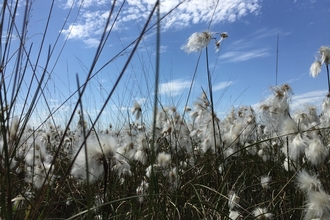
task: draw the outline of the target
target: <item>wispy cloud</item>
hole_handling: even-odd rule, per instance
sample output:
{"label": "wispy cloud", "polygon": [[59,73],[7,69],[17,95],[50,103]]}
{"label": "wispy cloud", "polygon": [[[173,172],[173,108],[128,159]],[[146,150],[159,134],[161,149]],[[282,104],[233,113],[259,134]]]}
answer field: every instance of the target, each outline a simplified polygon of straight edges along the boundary
{"label": "wispy cloud", "polygon": [[141,97],[139,98],[134,98],[134,101],[140,104],[141,105],[145,104],[147,100],[147,98]]}
{"label": "wispy cloud", "polygon": [[165,83],[161,83],[159,86],[159,93],[162,95],[176,96],[182,93],[183,91],[184,90],[189,88],[192,82],[187,80],[180,79],[176,79]]}
{"label": "wispy cloud", "polygon": [[233,51],[227,52],[220,56],[220,59],[223,59],[228,62],[239,62],[246,61],[251,59],[258,58],[266,57],[270,55],[270,53],[267,48],[261,48],[259,49],[250,50],[242,51]]}
{"label": "wispy cloud", "polygon": [[213,87],[213,91],[217,91],[228,88],[230,86],[234,84],[234,81],[227,81],[225,82],[221,82],[217,84],[216,83]]}
{"label": "wispy cloud", "polygon": [[[196,0],[185,1],[175,0],[162,0],[160,9],[161,14],[166,16],[162,21],[162,26],[163,30],[184,28],[199,23],[209,23],[212,19],[213,23],[226,22],[234,22],[249,14],[258,14],[261,7],[261,0],[222,0],[220,5],[217,0],[204,1]],[[82,1],[66,0],[62,8],[67,9],[71,7],[78,7],[82,4],[83,11],[78,21],[69,25],[69,26],[61,32],[70,39],[81,39],[88,45],[95,46],[95,41],[88,40],[90,38],[94,38],[102,33],[108,14],[109,16],[109,10],[105,9],[109,2],[105,0],[86,0]],[[127,0],[120,14],[116,23],[116,27],[119,29],[127,29],[133,23],[143,23],[147,18],[156,1],[153,0]],[[117,1],[118,6],[123,1]]]}
{"label": "wispy cloud", "polygon": [[320,107],[321,106],[327,92],[326,90],[317,90],[315,91],[309,92],[298,95],[293,96],[292,99],[292,103],[291,107],[293,110],[301,108],[303,106],[310,105],[314,105],[318,107]]}
{"label": "wispy cloud", "polygon": [[[220,55],[220,59],[221,59],[225,62],[240,62],[247,61],[252,59],[268,57],[275,52],[271,52],[271,48],[273,48],[276,42],[277,34],[284,36],[290,34],[289,32],[284,32],[281,30],[276,28],[272,29],[262,28],[240,39],[226,45],[226,51],[230,51]],[[269,38],[272,38],[274,43],[273,45],[269,45]]]}

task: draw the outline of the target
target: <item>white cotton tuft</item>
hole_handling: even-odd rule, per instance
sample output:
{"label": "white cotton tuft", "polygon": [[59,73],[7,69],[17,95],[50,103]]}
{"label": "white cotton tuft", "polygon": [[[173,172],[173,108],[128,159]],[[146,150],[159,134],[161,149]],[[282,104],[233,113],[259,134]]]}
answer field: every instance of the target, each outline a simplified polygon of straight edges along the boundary
{"label": "white cotton tuft", "polygon": [[170,163],[171,159],[171,154],[165,153],[166,152],[162,152],[158,154],[157,157],[157,164],[162,167],[164,168]]}
{"label": "white cotton tuft", "polygon": [[321,49],[320,47],[319,51],[321,58],[321,63],[326,65],[330,64],[330,47],[325,46],[321,46]]}
{"label": "white cotton tuft", "polygon": [[329,149],[323,145],[319,139],[313,139],[309,145],[307,149],[306,147],[305,154],[306,155],[308,162],[309,160],[311,164],[316,166],[324,162],[329,153]]}
{"label": "white cotton tuft", "polygon": [[271,180],[271,177],[269,176],[265,176],[261,177],[261,182],[260,180],[262,188],[267,189],[269,188],[269,184]]}
{"label": "white cotton tuft", "polygon": [[320,61],[316,61],[313,63],[312,64],[310,68],[310,75],[315,78],[316,77],[318,76],[321,71],[321,67],[322,65]]}
{"label": "white cotton tuft", "polygon": [[196,32],[191,35],[188,40],[187,44],[184,45],[180,48],[182,49],[188,53],[195,52],[199,51],[205,48],[209,43],[212,37],[212,33],[208,31],[204,31],[206,32]]}
{"label": "white cotton tuft", "polygon": [[329,195],[322,190],[318,191],[313,191],[309,193],[308,198],[308,202],[306,206],[306,212],[304,218],[306,220],[318,218],[321,219],[329,219],[330,217],[330,195]]}
{"label": "white cotton tuft", "polygon": [[304,140],[303,139],[300,133],[298,133],[293,139],[291,143],[288,148],[289,152],[289,155],[288,155],[292,160],[297,161],[300,157],[300,156],[304,154],[305,150],[306,149],[308,145],[306,141]]}
{"label": "white cotton tuft", "polygon": [[308,193],[312,191],[318,191],[322,188],[320,180],[314,175],[315,176],[312,176],[304,170],[301,170],[297,175],[297,180],[298,186],[303,192]]}
{"label": "white cotton tuft", "polygon": [[[84,142],[84,140],[82,137],[76,147],[76,153],[73,154],[73,156],[77,155],[71,173],[75,177],[77,177],[83,180],[87,180],[87,176],[86,169],[88,165],[88,171],[89,181],[92,182],[96,181],[104,172],[104,163],[105,161],[111,165],[111,160],[115,158],[116,149],[117,147],[117,143],[116,139],[109,135],[105,134],[100,134],[97,136],[90,136],[85,140],[85,144],[82,147],[78,153],[78,151],[81,146]],[[86,149],[87,151],[87,158],[86,155]]]}
{"label": "white cotton tuft", "polygon": [[268,209],[264,208],[257,207],[257,208],[253,210],[253,214],[256,220],[257,219],[272,219],[273,215],[274,214],[268,213],[267,214],[267,210]]}

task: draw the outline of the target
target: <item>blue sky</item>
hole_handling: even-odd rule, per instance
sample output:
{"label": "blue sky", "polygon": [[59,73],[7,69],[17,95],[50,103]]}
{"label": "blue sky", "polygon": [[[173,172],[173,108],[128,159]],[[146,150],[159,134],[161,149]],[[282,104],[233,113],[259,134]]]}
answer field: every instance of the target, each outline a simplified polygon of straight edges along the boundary
{"label": "blue sky", "polygon": [[[278,72],[277,85],[289,83],[293,90],[292,109],[300,108],[309,103],[320,107],[327,90],[325,66],[317,78],[312,78],[309,74],[309,67],[314,62],[318,49],[323,45],[330,46],[330,0],[235,0],[209,0],[205,1],[195,0],[186,1],[172,0],[161,0],[161,15],[172,11],[161,23],[160,99],[164,105],[175,105],[181,110],[185,104],[199,53],[187,53],[181,49],[191,34],[208,30],[215,32],[227,32],[229,36],[222,44],[220,51],[215,52],[213,41],[209,46],[209,61],[213,84],[215,105],[218,114],[226,114],[233,106],[246,105],[255,105],[268,97],[270,87],[276,85],[276,53],[277,37],[279,36]],[[45,92],[49,104],[53,110],[62,103],[77,89],[76,74],[83,83],[91,66],[111,7],[112,1],[102,0],[86,0],[81,5],[81,1],[67,0],[56,0],[54,6],[39,65],[44,65],[49,44],[54,49],[48,69],[51,73]],[[151,110],[153,103],[155,65],[156,29],[152,28],[144,36],[137,51],[127,69],[104,113],[104,124],[111,122],[114,115],[126,117],[129,109],[135,101],[140,102],[144,110]],[[116,56],[121,50],[129,45],[138,37],[155,2],[154,0],[127,0],[119,13],[123,0],[118,0],[113,13],[119,14],[92,73],[95,73],[105,64]],[[131,51],[132,46],[101,70],[90,82],[84,97],[84,108],[92,117],[96,115],[113,86]],[[36,0],[32,4],[29,20],[26,47],[33,43],[31,60],[35,61],[40,45],[50,7],[50,1]],[[205,51],[202,51],[190,99],[189,106],[201,94],[202,88],[207,90]],[[70,112],[78,97],[74,96],[61,107],[61,113]],[[39,117],[49,114],[40,100]],[[23,16],[24,4],[20,3],[17,19],[17,24]],[[155,24],[156,14],[150,23]],[[13,64],[8,63],[7,68],[13,68]],[[113,16],[109,25],[113,25]],[[59,41],[55,44],[57,36]],[[180,6],[175,8],[181,2]]]}

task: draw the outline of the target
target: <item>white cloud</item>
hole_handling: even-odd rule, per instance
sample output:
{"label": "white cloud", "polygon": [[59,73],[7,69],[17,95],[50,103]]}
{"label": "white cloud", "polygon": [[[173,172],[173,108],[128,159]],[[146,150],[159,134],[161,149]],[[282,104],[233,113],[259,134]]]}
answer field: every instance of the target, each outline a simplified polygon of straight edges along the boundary
{"label": "white cloud", "polygon": [[[233,42],[230,42],[229,45],[226,45],[226,52],[221,55],[220,54],[220,58],[226,62],[241,62],[246,61],[257,58],[262,58],[270,56],[274,52],[270,52],[274,46],[276,42],[277,35],[279,32],[282,37],[291,33],[281,31],[281,30],[274,28],[275,29],[262,28],[252,33]],[[273,43],[274,44],[269,44],[271,38]]]}
{"label": "white cloud", "polygon": [[145,104],[145,103],[147,100],[147,98],[143,98],[142,97],[138,98],[134,98],[134,102],[135,101],[141,105]]}
{"label": "white cloud", "polygon": [[247,51],[233,51],[227,52],[220,56],[220,59],[223,59],[228,62],[241,62],[256,58],[260,58],[269,56],[270,54],[266,48],[260,48],[262,49],[258,49]]}
{"label": "white cloud", "polygon": [[95,38],[87,38],[89,39],[84,39],[83,42],[89,47],[97,47],[99,45],[100,41],[99,39]]}
{"label": "white cloud", "polygon": [[62,30],[62,34],[66,35],[69,39],[81,39],[87,43],[91,42],[94,43],[94,41],[88,41],[88,39],[93,38],[95,38],[95,36],[98,36],[103,32],[104,28],[109,12],[96,11],[94,12],[89,11],[83,13],[80,21],[76,24],[72,24],[66,29]]}
{"label": "white cloud", "polygon": [[[258,14],[261,7],[261,0],[222,0],[218,5],[217,0],[202,1],[198,0],[183,1],[175,0],[162,0],[160,9],[162,16],[168,13],[162,22],[162,27],[164,30],[171,29],[180,29],[198,23],[208,23],[212,20],[213,24],[221,22],[233,22],[249,14]],[[108,14],[109,9],[104,7],[109,5],[106,0],[83,0],[83,12],[77,23],[73,24],[70,24],[68,28],[62,31],[62,33],[72,39],[84,39],[86,44],[90,42],[85,39],[96,37],[102,33]],[[151,10],[155,4],[155,0],[127,0],[117,20],[116,25],[120,29],[126,29],[132,22],[143,24],[149,15]],[[63,8],[70,8],[72,4],[73,6],[78,8],[82,1],[66,0],[65,7]],[[123,2],[117,0],[117,7]]]}
{"label": "white cloud", "polygon": [[192,82],[187,80],[177,79],[175,80],[173,80],[166,83],[161,83],[159,86],[159,93],[162,95],[176,96],[180,94],[184,89],[186,89],[190,87]]}
{"label": "white cloud", "polygon": [[108,3],[108,1],[106,0],[66,0],[66,1],[63,6],[65,8],[77,7],[87,8],[93,6],[102,6]]}
{"label": "white cloud", "polygon": [[217,91],[220,90],[225,89],[234,84],[234,81],[227,81],[225,82],[221,82],[213,86],[213,91]]}
{"label": "white cloud", "polygon": [[320,107],[322,106],[323,99],[324,99],[327,93],[327,91],[325,90],[317,90],[315,91],[309,92],[298,95],[294,95],[292,98],[292,103],[291,108],[294,110],[298,109],[307,105],[314,105],[319,108]]}

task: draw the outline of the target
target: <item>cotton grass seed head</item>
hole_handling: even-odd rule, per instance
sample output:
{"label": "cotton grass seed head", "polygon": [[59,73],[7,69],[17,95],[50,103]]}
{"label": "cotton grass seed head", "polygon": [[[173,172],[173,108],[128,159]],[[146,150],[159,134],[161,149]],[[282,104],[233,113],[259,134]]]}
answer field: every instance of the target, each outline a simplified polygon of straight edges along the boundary
{"label": "cotton grass seed head", "polygon": [[236,211],[230,210],[229,215],[229,219],[233,220],[240,219],[238,218],[242,217],[238,211]]}
{"label": "cotton grass seed head", "polygon": [[162,167],[164,168],[169,164],[171,159],[171,155],[167,153],[163,152],[162,152],[158,154],[157,157],[157,164]]}
{"label": "cotton grass seed head", "polygon": [[271,180],[271,177],[269,176],[265,176],[261,177],[261,184],[262,188],[267,189],[269,188],[269,184]]}
{"label": "cotton grass seed head", "polygon": [[316,61],[313,63],[312,64],[310,68],[310,75],[315,78],[316,77],[318,76],[321,71],[321,65],[322,65],[320,61]]}
{"label": "cotton grass seed head", "polygon": [[188,40],[187,44],[184,45],[180,48],[182,49],[188,53],[195,52],[199,51],[205,48],[209,43],[212,37],[212,32],[206,31],[202,32],[196,32],[191,35]]}
{"label": "cotton grass seed head", "polygon": [[309,145],[307,149],[306,147],[305,154],[307,158],[307,159],[311,164],[316,166],[324,162],[327,157],[329,153],[329,149],[322,144],[321,140],[317,139],[313,139]]}
{"label": "cotton grass seed head", "polygon": [[321,190],[319,191],[314,191],[309,193],[308,198],[308,202],[306,206],[306,213],[304,217],[304,219],[317,219],[315,218],[322,219],[329,219],[330,217],[330,195],[328,195],[325,191]]}
{"label": "cotton grass seed head", "polygon": [[330,63],[330,47],[325,46],[321,46],[319,50],[320,55],[321,59],[321,63],[327,65]]}
{"label": "cotton grass seed head", "polygon": [[312,191],[318,191],[320,190],[322,186],[320,181],[314,174],[313,176],[308,173],[304,170],[303,170],[299,172],[297,176],[297,182],[298,186],[303,192],[308,193]]}
{"label": "cotton grass seed head", "polygon": [[253,214],[256,220],[257,219],[261,219],[259,220],[268,219],[272,219],[273,215],[274,214],[268,213],[267,214],[267,210],[268,209],[264,208],[257,207],[257,208],[253,210]]}
{"label": "cotton grass seed head", "polygon": [[219,40],[215,42],[216,50],[216,52],[220,49],[221,43],[224,39],[228,38],[228,36],[227,32],[223,32],[221,33],[220,34],[220,39]]}

